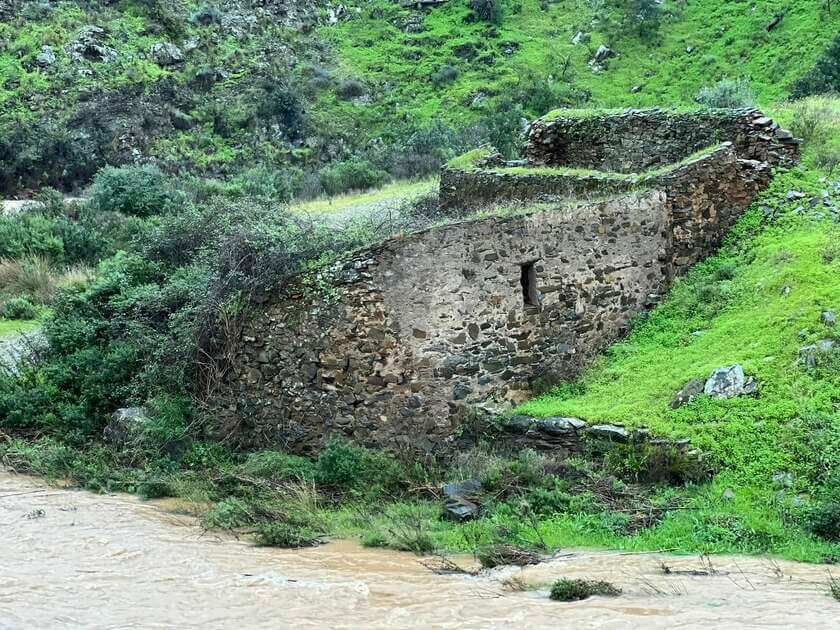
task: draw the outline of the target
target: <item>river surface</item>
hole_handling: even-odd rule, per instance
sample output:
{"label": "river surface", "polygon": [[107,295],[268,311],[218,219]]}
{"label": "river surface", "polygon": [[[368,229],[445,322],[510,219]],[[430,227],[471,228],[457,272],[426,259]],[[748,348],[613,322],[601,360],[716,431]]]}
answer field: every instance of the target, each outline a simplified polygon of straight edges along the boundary
{"label": "river surface", "polygon": [[[258,548],[243,542],[202,532],[190,517],[172,514],[170,504],[146,502],[124,495],[99,495],[50,487],[36,479],[0,472],[0,628],[414,628],[768,628],[840,628],[840,605],[827,595],[827,567],[757,558],[712,557],[714,575],[690,575],[682,571],[708,571],[709,567],[696,557],[570,550],[536,567],[500,569],[476,575],[436,575],[409,553],[365,549],[351,542],[334,542],[317,548],[295,551]],[[546,587],[520,592],[504,584],[512,578],[527,585],[544,585],[563,576],[610,580],[625,590],[618,598],[594,598],[572,604],[548,601]],[[665,561],[675,573],[664,575],[661,565]]]}

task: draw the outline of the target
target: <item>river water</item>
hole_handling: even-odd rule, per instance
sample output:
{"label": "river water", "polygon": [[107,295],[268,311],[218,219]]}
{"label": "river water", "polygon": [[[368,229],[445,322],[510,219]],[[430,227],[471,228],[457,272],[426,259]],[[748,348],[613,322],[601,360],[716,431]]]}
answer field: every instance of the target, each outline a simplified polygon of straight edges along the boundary
{"label": "river water", "polygon": [[[166,503],[149,503],[124,495],[109,496],[54,488],[34,479],[0,472],[0,628],[377,628],[543,628],[840,628],[840,605],[827,595],[827,567],[757,558],[712,557],[714,575],[689,575],[682,571],[709,571],[700,558],[570,550],[543,564],[525,569],[505,568],[477,575],[436,575],[411,554],[363,548],[352,542],[335,542],[312,549],[292,551],[263,548],[201,531],[190,517],[173,514]],[[530,585],[544,585],[563,576],[610,580],[625,590],[618,598],[594,598],[573,604],[548,601],[546,588],[525,591],[511,590],[509,579]],[[675,572],[665,576],[660,565],[664,560]]]}

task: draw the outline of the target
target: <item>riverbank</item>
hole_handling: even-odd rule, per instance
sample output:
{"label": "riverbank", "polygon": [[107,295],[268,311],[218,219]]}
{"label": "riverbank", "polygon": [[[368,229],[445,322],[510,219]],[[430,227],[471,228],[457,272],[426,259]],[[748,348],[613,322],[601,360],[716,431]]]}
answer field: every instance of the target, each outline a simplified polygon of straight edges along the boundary
{"label": "riverbank", "polygon": [[[250,627],[423,627],[494,628],[526,623],[533,627],[553,626],[560,620],[579,628],[646,624],[648,628],[701,627],[753,628],[756,619],[771,620],[780,627],[833,628],[839,605],[827,597],[827,568],[762,558],[714,557],[708,563],[694,556],[673,557],[660,554],[632,554],[565,550],[552,560],[528,568],[504,567],[471,575],[437,575],[424,566],[428,561],[408,553],[366,549],[345,540],[299,551],[259,548],[233,538],[208,534],[197,527],[193,518],[170,512],[171,502],[144,502],[129,495],[102,495],[53,487],[33,478],[0,472],[0,526],[4,532],[4,566],[15,567],[0,580],[0,625],[11,627],[75,627],[98,628],[137,625],[145,627],[224,627],[234,623]],[[610,580],[624,591],[616,598],[595,597],[576,603],[554,603],[547,598],[547,585],[562,577]],[[470,557],[455,557],[455,562],[470,567]]]}

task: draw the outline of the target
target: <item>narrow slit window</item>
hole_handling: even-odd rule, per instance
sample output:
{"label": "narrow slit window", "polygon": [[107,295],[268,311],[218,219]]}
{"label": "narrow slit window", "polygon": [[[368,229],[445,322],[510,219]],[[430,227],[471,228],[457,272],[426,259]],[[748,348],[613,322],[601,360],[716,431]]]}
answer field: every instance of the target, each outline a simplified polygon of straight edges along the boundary
{"label": "narrow slit window", "polygon": [[521,282],[524,304],[527,307],[536,307],[540,305],[540,298],[537,286],[537,278],[535,262],[530,262],[521,265]]}

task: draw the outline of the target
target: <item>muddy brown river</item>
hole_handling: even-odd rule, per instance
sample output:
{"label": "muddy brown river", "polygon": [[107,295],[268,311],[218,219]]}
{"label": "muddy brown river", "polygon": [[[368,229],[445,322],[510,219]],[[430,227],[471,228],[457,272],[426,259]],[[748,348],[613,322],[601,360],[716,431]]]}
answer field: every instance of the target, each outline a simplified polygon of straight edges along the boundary
{"label": "muddy brown river", "polygon": [[[840,605],[827,595],[827,567],[759,558],[712,557],[714,575],[693,575],[687,572],[709,570],[699,558],[570,550],[543,564],[525,569],[505,568],[474,576],[433,574],[412,554],[365,549],[352,542],[335,542],[313,549],[291,551],[262,548],[202,532],[191,519],[168,512],[165,504],[145,503],[131,496],[110,496],[53,488],[31,478],[0,472],[0,628],[415,628],[544,628],[840,628]],[[618,598],[595,598],[571,604],[548,601],[546,584],[563,576],[610,580],[625,590]],[[510,578],[538,590],[511,590]],[[663,575],[663,560],[675,573]]]}

